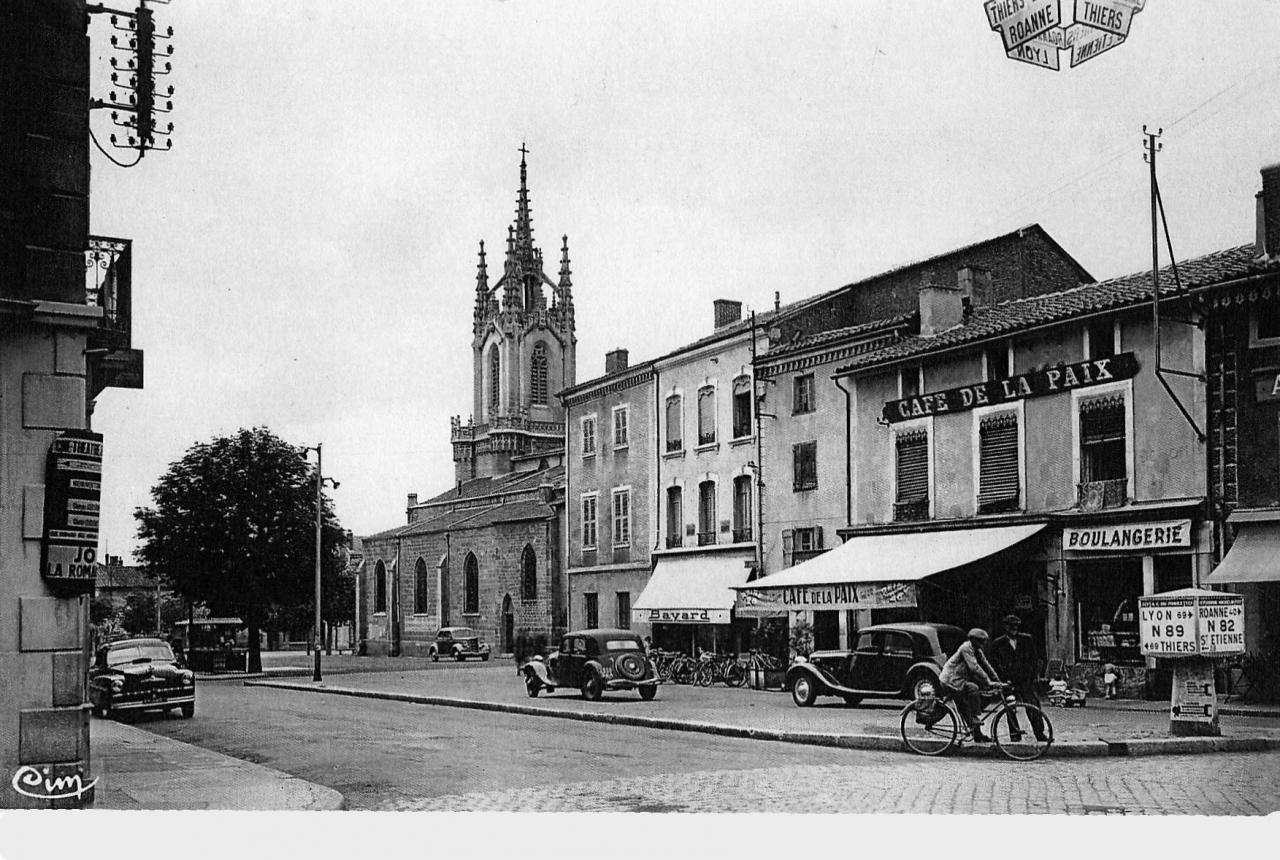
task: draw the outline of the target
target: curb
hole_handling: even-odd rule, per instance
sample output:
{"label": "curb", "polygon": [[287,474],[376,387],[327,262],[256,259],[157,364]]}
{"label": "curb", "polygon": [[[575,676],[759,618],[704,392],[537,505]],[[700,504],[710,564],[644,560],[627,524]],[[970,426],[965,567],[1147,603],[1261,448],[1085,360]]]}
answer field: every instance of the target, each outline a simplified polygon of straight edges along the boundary
{"label": "curb", "polygon": [[[664,730],[701,733],[727,737],[840,748],[891,751],[907,754],[898,735],[838,734],[764,729],[688,720],[611,713],[553,710],[533,706],[435,696],[307,685],[285,682],[250,680],[243,685],[389,701],[507,713]],[[1204,738],[1134,739],[1119,741],[1066,741],[1054,744],[1047,755],[1053,758],[1163,755],[1226,752],[1261,751],[1280,748],[1280,738]],[[990,755],[994,751],[984,746],[960,747],[960,754],[977,757]]]}

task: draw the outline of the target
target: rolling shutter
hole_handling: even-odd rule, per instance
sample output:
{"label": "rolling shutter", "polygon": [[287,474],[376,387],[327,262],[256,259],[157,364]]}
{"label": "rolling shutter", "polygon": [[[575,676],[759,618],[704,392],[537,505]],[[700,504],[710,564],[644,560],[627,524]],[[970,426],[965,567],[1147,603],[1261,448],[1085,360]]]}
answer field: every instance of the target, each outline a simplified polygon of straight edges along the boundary
{"label": "rolling shutter", "polygon": [[1016,412],[1009,411],[987,416],[981,419],[979,427],[979,505],[989,501],[1015,499],[1019,496],[1020,486],[1018,443],[1018,421]]}
{"label": "rolling shutter", "polygon": [[928,471],[928,440],[927,431],[921,430],[898,434],[896,441],[897,503],[916,502],[929,497]]}

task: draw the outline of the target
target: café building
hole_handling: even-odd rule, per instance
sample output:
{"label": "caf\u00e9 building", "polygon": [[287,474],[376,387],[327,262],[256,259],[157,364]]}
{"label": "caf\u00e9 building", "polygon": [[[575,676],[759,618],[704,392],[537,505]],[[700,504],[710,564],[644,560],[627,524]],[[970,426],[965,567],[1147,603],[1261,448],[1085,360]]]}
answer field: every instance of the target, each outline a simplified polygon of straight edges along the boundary
{"label": "caf\u00e9 building", "polygon": [[[1159,694],[1160,668],[1138,650],[1138,596],[1199,585],[1211,568],[1204,464],[1206,451],[1194,417],[1204,415],[1204,387],[1192,377],[1157,373],[1157,367],[1204,371],[1203,333],[1176,318],[1186,305],[1167,297],[1158,340],[1155,336],[1150,271],[974,310],[953,289],[924,285],[914,328],[883,348],[857,356],[835,372],[836,382],[849,390],[846,444],[848,526],[838,530],[843,542],[828,553],[740,588],[739,607],[767,614],[769,607],[809,605],[849,612],[859,625],[902,620],[937,621],[998,632],[1003,615],[1017,613],[1049,665],[1098,690],[1104,665],[1116,665],[1125,695]],[[1213,279],[1227,261],[1213,254],[1177,265],[1184,286]],[[1161,271],[1161,291],[1173,291],[1172,273]]]}

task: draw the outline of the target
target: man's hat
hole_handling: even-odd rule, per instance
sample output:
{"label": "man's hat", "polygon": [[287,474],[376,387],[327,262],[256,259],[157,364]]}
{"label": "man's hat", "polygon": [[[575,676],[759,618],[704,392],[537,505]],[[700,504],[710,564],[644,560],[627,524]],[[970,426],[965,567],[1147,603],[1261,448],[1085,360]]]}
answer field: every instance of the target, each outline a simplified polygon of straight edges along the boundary
{"label": "man's hat", "polygon": [[974,628],[969,630],[968,635],[969,638],[986,641],[989,637],[988,633],[984,630],[980,628]]}
{"label": "man's hat", "polygon": [[1005,626],[1016,625],[1021,626],[1021,621],[1020,617],[1014,614],[1008,614],[1001,620]]}

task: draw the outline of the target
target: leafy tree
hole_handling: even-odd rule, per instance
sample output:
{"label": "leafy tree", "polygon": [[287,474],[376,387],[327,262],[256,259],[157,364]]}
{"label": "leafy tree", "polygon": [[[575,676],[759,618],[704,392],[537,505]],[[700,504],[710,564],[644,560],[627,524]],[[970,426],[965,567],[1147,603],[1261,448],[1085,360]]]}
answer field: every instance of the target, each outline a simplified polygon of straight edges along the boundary
{"label": "leafy tree", "polygon": [[[248,672],[261,672],[260,629],[280,611],[312,606],[314,591],[315,515],[315,470],[302,448],[286,443],[265,428],[254,428],[194,445],[152,487],[152,506],[135,511],[141,545],[136,554],[144,567],[161,573],[184,599],[205,604],[213,615],[238,615],[248,626],[249,655]],[[331,583],[343,568],[345,536],[325,496],[322,505],[322,579]]]}
{"label": "leafy tree", "polygon": [[125,606],[120,618],[120,624],[128,633],[137,634],[155,632],[156,610],[156,603],[154,594],[136,594],[127,596]]}

